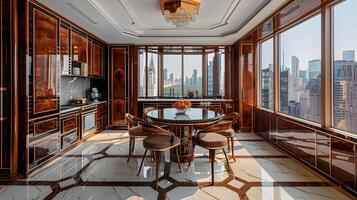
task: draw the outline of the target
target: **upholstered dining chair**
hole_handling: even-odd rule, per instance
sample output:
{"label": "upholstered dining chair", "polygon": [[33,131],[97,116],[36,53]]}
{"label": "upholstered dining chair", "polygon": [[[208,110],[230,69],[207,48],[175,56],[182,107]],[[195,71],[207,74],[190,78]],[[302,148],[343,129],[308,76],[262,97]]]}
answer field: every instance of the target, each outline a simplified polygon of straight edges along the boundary
{"label": "upholstered dining chair", "polygon": [[235,131],[233,126],[239,122],[239,117],[240,117],[239,113],[234,112],[229,114],[225,114],[223,119],[216,123],[205,128],[197,130],[196,132],[204,133],[208,133],[213,132],[221,135],[227,138],[228,148],[229,151],[231,151],[232,157],[235,162],[236,160],[234,154],[234,141]]}
{"label": "upholstered dining chair", "polygon": [[228,143],[226,137],[220,134],[212,132],[205,132],[197,131],[196,134],[192,138],[193,147],[192,152],[191,159],[188,165],[187,170],[188,170],[194,157],[194,150],[196,145],[200,146],[208,150],[209,150],[209,155],[211,166],[211,178],[212,186],[214,183],[214,171],[215,151],[218,150],[222,150],[224,153],[226,161],[227,167],[228,165],[228,170],[231,171],[231,167],[230,167],[227,155],[224,149],[227,145]]}
{"label": "upholstered dining chair", "polygon": [[140,124],[147,124],[144,120],[137,117],[131,114],[127,113],[126,112],[125,118],[127,123],[129,136],[129,153],[128,157],[127,162],[129,162],[134,151],[135,147],[135,139],[138,138],[144,138],[158,132],[167,131],[165,130],[160,128],[160,129],[149,127],[145,127],[142,125]]}
{"label": "upholstered dining chair", "polygon": [[140,123],[140,125],[148,130],[155,130],[155,132],[151,135],[146,137],[143,141],[143,145],[146,150],[145,151],[138,171],[137,176],[139,175],[141,170],[148,150],[149,150],[154,153],[155,157],[156,165],[156,190],[158,186],[159,173],[159,169],[161,160],[161,153],[165,151],[167,151],[175,147],[175,151],[179,168],[181,172],[182,171],[180,161],[178,154],[178,148],[177,148],[181,143],[180,139],[171,132],[161,128],[155,125],[147,123]]}

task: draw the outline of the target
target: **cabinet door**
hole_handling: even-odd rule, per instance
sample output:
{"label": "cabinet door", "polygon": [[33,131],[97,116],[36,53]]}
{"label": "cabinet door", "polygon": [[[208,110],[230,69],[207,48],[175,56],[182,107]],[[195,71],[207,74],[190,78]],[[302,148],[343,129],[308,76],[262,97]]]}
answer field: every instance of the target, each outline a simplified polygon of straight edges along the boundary
{"label": "cabinet door", "polygon": [[64,74],[69,74],[70,53],[70,45],[69,41],[70,37],[70,32],[68,27],[61,26],[60,29],[60,59],[61,73]]}
{"label": "cabinet door", "polygon": [[33,25],[32,29],[33,39],[32,44],[33,52],[33,66],[32,71],[33,91],[31,91],[33,102],[33,114],[37,114],[46,112],[59,110],[58,79],[58,57],[57,46],[58,48],[57,40],[58,20],[40,11],[33,9],[32,21]]}
{"label": "cabinet door", "polygon": [[72,60],[75,61],[82,63],[87,63],[87,45],[88,45],[86,37],[76,32],[72,31]]}
{"label": "cabinet door", "polygon": [[111,122],[110,120],[112,126],[125,126],[125,122],[126,104],[127,104],[126,99],[126,48],[112,48],[111,51],[111,88],[112,89],[111,94]]}
{"label": "cabinet door", "polygon": [[93,43],[93,55],[92,53],[93,59],[93,75],[96,76],[103,76],[103,69],[102,65],[103,61],[102,55],[103,57],[103,50],[102,46],[99,45],[95,43]]}
{"label": "cabinet door", "polygon": [[92,49],[93,44],[92,40],[88,40],[88,76],[90,76],[94,73],[92,72],[93,70],[93,55],[92,57],[93,51],[93,47]]}

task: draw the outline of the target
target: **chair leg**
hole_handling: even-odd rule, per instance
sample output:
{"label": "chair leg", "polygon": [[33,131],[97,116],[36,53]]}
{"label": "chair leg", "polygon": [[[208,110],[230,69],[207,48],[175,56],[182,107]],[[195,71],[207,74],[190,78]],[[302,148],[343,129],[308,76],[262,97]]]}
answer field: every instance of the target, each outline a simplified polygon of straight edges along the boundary
{"label": "chair leg", "polygon": [[138,177],[142,168],[143,164],[144,161],[148,150],[146,149],[143,156],[140,166],[139,170],[137,174]]}
{"label": "chair leg", "polygon": [[132,152],[134,152],[135,144],[135,136],[132,141],[133,145],[132,143]]}
{"label": "chair leg", "polygon": [[129,141],[129,149],[127,150],[129,150],[127,162],[129,162],[130,159],[132,154],[132,139],[130,136]]}
{"label": "chair leg", "polygon": [[232,171],[229,163],[228,157],[223,147],[222,150],[224,153],[227,165],[228,165],[228,170],[231,171]]}
{"label": "chair leg", "polygon": [[180,172],[182,173],[182,170],[179,156],[178,151],[178,147],[176,147],[175,150],[178,164]]}
{"label": "chair leg", "polygon": [[234,137],[231,137],[230,141],[231,140],[232,157],[235,162],[236,160],[236,159],[234,155],[234,149],[235,151],[234,144]]}
{"label": "chair leg", "polygon": [[231,138],[227,137],[228,150],[230,153],[230,139]]}
{"label": "chair leg", "polygon": [[212,177],[211,182],[213,186],[214,184],[214,166],[215,154],[215,150],[209,150],[210,152],[211,168],[211,179]]}
{"label": "chair leg", "polygon": [[161,152],[157,151],[155,153],[156,169],[156,179],[155,184],[156,182],[155,186],[156,190],[158,189],[158,185],[159,173],[159,169],[161,161]]}
{"label": "chair leg", "polygon": [[192,162],[194,158],[194,154],[195,144],[193,144],[193,146],[190,160],[187,168],[186,170],[187,172],[190,167],[191,163]]}

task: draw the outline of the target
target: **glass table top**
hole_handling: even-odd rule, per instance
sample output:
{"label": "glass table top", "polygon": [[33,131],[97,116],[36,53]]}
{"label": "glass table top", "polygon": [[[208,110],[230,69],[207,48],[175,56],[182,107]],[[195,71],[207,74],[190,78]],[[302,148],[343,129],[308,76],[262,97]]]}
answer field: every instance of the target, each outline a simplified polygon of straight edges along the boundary
{"label": "glass table top", "polygon": [[177,110],[174,108],[164,108],[162,109],[157,109],[149,111],[146,115],[151,119],[157,121],[165,122],[184,123],[190,123],[207,122],[216,120],[222,117],[223,115],[215,111],[202,108],[190,108],[184,113],[186,114],[177,114]]}

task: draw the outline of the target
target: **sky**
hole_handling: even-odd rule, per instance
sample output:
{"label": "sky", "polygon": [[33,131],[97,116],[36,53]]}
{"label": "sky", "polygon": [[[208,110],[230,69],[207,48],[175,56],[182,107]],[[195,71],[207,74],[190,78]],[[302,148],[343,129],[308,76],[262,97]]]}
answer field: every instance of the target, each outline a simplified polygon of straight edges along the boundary
{"label": "sky", "polygon": [[[284,48],[284,62],[287,67],[291,67],[291,56],[298,56],[300,63],[300,70],[307,70],[309,60],[317,59],[321,59],[321,15],[318,15],[286,31],[281,34],[281,52]],[[334,55],[336,60],[342,59],[342,51],[347,50],[355,50],[357,55],[357,0],[348,0],[339,4],[334,7]],[[266,52],[262,57],[262,67],[267,68],[273,59],[272,48],[271,42],[267,41],[262,44],[264,47],[263,53]]]}

